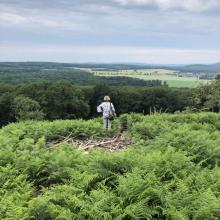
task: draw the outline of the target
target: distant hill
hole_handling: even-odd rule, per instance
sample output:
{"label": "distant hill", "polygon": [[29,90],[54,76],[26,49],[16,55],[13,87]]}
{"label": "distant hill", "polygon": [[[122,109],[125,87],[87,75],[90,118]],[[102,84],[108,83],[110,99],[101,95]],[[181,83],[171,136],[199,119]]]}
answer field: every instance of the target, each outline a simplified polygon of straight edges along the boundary
{"label": "distant hill", "polygon": [[203,72],[210,73],[220,73],[220,63],[215,63],[217,64],[205,65],[197,64],[189,65],[181,67],[174,68],[177,69],[183,72],[198,72],[205,73]]}
{"label": "distant hill", "polygon": [[54,81],[65,80],[77,85],[88,85],[105,84],[113,86],[148,86],[146,87],[161,86],[163,81],[157,80],[146,80],[135,78],[121,76],[115,77],[102,77],[96,76],[92,73],[80,69],[74,68],[74,64],[57,63],[25,62],[23,63],[0,63],[0,82],[9,83],[28,83],[33,82]]}
{"label": "distant hill", "polygon": [[24,69],[49,69],[69,67],[73,67],[73,64],[69,63],[65,63],[49,62],[0,62],[0,68],[7,68]]}
{"label": "distant hill", "polygon": [[81,63],[82,64],[74,63],[67,63],[47,62],[0,62],[0,69],[4,68],[25,69],[59,69],[71,67],[88,68],[100,68],[113,70],[130,69],[169,69],[183,72],[204,73],[220,73],[220,63],[212,64],[208,65],[198,64],[192,64],[183,66],[181,65],[159,65],[137,64],[105,64],[99,63],[101,64]]}
{"label": "distant hill", "polygon": [[161,67],[159,66],[150,65],[140,64],[113,64],[115,63],[109,64],[104,64],[100,63],[95,64],[89,63],[67,63],[49,62],[0,62],[0,68],[13,68],[18,69],[16,68],[23,69],[49,69],[70,67],[87,68],[99,68],[115,70],[128,69],[133,69],[152,68]]}

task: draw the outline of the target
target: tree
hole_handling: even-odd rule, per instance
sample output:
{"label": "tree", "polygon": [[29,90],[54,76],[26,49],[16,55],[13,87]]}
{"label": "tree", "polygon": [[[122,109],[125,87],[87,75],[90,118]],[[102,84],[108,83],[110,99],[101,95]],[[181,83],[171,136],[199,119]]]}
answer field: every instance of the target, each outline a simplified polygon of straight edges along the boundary
{"label": "tree", "polygon": [[44,117],[44,113],[40,110],[40,106],[38,102],[30,98],[21,95],[14,98],[12,105],[12,111],[15,118],[15,119],[20,121],[23,120],[42,120]]}
{"label": "tree", "polygon": [[76,118],[87,117],[89,113],[89,106],[87,102],[83,99],[73,87],[71,83],[64,81],[59,81],[53,83],[47,87],[43,95],[44,98],[42,100],[42,106],[44,110],[47,114],[47,118],[50,119],[67,119]]}
{"label": "tree", "polygon": [[194,104],[195,108],[200,109],[207,110],[215,112],[219,112],[220,106],[220,79],[216,79],[211,83],[206,85],[202,85],[196,89],[195,88],[194,95]]}
{"label": "tree", "polygon": [[181,111],[191,103],[191,94],[190,96],[191,91],[187,89],[182,90],[163,87],[159,87],[161,88],[155,88],[147,89],[143,91],[142,104],[142,110],[143,108],[145,113],[150,113],[151,111],[168,112],[173,113],[176,111]]}
{"label": "tree", "polygon": [[4,94],[0,96],[0,125],[4,125],[10,122],[16,121],[15,120],[15,119],[12,112],[12,105],[15,95],[14,93],[7,92],[5,93]]}
{"label": "tree", "polygon": [[142,96],[141,91],[137,90],[138,89],[127,88],[123,88],[121,89],[116,89],[111,92],[111,94],[112,102],[114,103],[117,113],[120,114],[131,112],[137,112],[141,113],[142,111],[141,104],[141,100]]}

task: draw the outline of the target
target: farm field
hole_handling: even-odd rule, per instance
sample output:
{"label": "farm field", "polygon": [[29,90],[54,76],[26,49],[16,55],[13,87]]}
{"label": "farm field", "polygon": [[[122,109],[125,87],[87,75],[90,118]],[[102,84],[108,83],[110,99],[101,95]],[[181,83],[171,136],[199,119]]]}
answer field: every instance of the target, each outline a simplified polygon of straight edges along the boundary
{"label": "farm field", "polygon": [[[93,120],[58,120],[53,122],[41,121],[37,122],[29,121],[11,124],[0,130],[0,219],[35,219],[39,220],[58,219],[89,219],[94,220],[102,219],[107,220],[114,219],[123,220],[132,219],[202,220],[220,219],[220,114],[214,113],[201,113],[195,114],[179,113],[177,114],[153,114],[149,116],[145,116],[138,114],[122,115],[113,122],[113,131],[107,132],[102,129],[102,120],[98,118]],[[110,149],[108,144],[97,145],[91,144],[104,138],[109,138],[115,140],[116,135],[124,136],[127,146]],[[79,141],[85,145],[78,146]]]}
{"label": "farm field", "polygon": [[175,71],[162,69],[150,69],[130,70],[115,70],[115,71],[99,69],[95,69],[81,68],[82,69],[93,73],[97,76],[112,76],[110,77],[119,76],[123,76],[137,78],[147,80],[160,80],[164,82],[166,81],[169,86],[172,87],[185,87],[192,88],[197,86],[200,84],[204,84],[208,82],[207,80],[200,80],[196,77],[176,76],[178,75]]}

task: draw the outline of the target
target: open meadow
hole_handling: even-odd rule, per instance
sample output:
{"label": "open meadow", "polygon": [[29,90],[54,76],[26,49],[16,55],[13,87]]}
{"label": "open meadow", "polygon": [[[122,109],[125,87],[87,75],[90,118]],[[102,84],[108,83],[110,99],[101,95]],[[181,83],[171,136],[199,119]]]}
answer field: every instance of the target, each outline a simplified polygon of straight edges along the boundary
{"label": "open meadow", "polygon": [[136,78],[146,80],[162,80],[160,81],[165,82],[171,87],[176,87],[180,88],[182,87],[193,88],[199,85],[200,84],[204,84],[208,82],[208,80],[202,80],[195,76],[183,76],[182,74],[172,70],[160,69],[142,69],[132,70],[134,69],[128,70],[118,70],[98,69],[80,68],[86,71],[88,71],[95,74],[95,76],[99,76],[114,77],[119,76]]}

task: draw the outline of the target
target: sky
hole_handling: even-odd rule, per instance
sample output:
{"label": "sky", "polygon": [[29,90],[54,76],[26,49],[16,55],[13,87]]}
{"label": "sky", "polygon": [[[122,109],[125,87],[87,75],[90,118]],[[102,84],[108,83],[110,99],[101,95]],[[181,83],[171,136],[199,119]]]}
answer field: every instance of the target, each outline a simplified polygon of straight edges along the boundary
{"label": "sky", "polygon": [[0,61],[47,61],[81,63],[134,63],[157,64],[179,64],[202,63],[204,64],[220,62],[220,0],[0,0]]}

